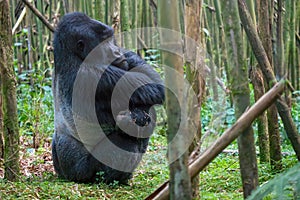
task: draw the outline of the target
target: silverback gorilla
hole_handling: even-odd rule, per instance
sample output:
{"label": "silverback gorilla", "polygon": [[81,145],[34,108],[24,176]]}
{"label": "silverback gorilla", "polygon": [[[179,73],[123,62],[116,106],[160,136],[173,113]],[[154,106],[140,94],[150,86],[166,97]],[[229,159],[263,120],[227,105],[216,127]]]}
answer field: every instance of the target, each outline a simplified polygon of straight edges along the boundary
{"label": "silverback gorilla", "polygon": [[[164,100],[164,87],[158,74],[146,62],[133,52],[124,50],[116,45],[113,35],[114,33],[112,28],[81,13],[76,12],[65,15],[60,22],[54,36],[54,55],[55,67],[53,75],[53,83],[52,87],[54,99],[55,115],[55,132],[53,136],[52,149],[53,162],[55,170],[60,177],[71,181],[82,182],[90,182],[101,181],[108,183],[115,181],[126,183],[132,177],[132,173],[139,163],[147,148],[149,137],[152,133],[155,125],[155,114],[152,105],[162,104]],[[96,119],[94,120],[93,113],[95,113]]]}

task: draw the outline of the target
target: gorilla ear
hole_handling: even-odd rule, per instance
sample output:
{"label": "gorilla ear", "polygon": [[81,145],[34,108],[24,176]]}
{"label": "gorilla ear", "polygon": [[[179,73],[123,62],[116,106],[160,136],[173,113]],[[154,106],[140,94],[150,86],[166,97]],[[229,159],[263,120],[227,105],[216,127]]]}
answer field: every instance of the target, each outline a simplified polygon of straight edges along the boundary
{"label": "gorilla ear", "polygon": [[77,43],[77,49],[82,52],[84,49],[84,44],[83,40],[79,40]]}

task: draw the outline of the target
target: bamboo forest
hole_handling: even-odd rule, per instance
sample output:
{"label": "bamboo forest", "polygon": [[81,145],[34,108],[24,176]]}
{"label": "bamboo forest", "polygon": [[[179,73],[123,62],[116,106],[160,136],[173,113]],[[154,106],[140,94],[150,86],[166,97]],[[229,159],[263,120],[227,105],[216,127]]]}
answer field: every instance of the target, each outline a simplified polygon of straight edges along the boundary
{"label": "bamboo forest", "polygon": [[0,0],[0,199],[105,199],[120,200],[137,199],[156,200],[171,199],[238,200],[242,199],[253,200],[262,199],[293,200],[300,199],[300,1],[294,0],[45,0]]}

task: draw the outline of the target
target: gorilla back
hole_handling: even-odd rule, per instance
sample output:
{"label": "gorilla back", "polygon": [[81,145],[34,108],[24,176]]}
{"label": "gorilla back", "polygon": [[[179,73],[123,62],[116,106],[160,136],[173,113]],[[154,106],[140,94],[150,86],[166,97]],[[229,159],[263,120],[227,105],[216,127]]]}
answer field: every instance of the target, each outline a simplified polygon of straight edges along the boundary
{"label": "gorilla back", "polygon": [[[142,59],[137,54],[122,49],[116,45],[113,36],[113,28],[90,18],[84,14],[75,12],[65,15],[59,24],[54,36],[54,55],[55,65],[52,88],[54,98],[55,120],[55,132],[53,136],[52,149],[53,162],[55,170],[59,176],[71,181],[82,182],[93,182],[98,180],[109,183],[115,180],[121,183],[126,183],[139,163],[147,147],[149,137],[152,133],[155,125],[155,114],[151,107],[156,104],[162,104],[164,100],[164,87],[158,74]],[[97,119],[94,120],[94,113]]]}

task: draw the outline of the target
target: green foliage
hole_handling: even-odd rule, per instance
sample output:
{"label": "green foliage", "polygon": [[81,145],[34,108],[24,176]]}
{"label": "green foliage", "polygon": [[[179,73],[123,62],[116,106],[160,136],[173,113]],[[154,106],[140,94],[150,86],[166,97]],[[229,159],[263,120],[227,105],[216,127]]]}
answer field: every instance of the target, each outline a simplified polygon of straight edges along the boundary
{"label": "green foliage", "polygon": [[[296,91],[292,94],[296,96],[293,99],[292,97],[291,113],[294,122],[297,128],[299,133],[300,133],[300,96],[297,96],[298,92],[300,93],[300,91]],[[279,120],[279,127],[282,139],[285,144],[291,145],[290,141],[289,141],[288,137],[284,128],[284,126],[281,120]]]}
{"label": "green foliage", "polygon": [[159,66],[161,66],[161,54],[160,50],[156,49],[149,49],[145,51],[145,53],[144,60],[148,63],[153,67],[154,67],[157,72],[161,75],[162,79],[164,79],[164,68]]}
{"label": "green foliage", "polygon": [[53,104],[52,100],[51,83],[51,77],[48,77],[49,71],[34,70],[36,71],[24,71],[17,76],[18,81],[17,94],[18,110],[20,130],[21,135],[25,135],[42,134],[46,137],[50,136],[53,132],[54,128],[53,122],[54,118]]}
{"label": "green foliage", "polygon": [[[31,57],[38,52],[32,47],[30,36],[27,28],[25,28],[21,31],[16,33],[14,36],[15,43],[14,44],[15,57],[14,64],[15,71],[17,75],[17,102],[19,122],[20,132],[20,136],[25,136],[44,138],[51,136],[54,129],[54,122],[53,124],[54,117],[51,86],[51,69],[43,70],[40,66],[43,62],[47,62],[43,59],[39,59],[37,62],[33,63]],[[36,142],[31,139],[30,143]],[[20,55],[24,56],[22,58],[20,60]]]}
{"label": "green foliage", "polygon": [[161,62],[160,57],[160,51],[157,49],[147,49],[146,51],[146,55],[144,59],[150,64],[152,65],[155,64],[159,64]]}
{"label": "green foliage", "polygon": [[300,132],[300,91],[296,91],[295,90],[294,95],[298,95],[294,100],[294,102],[292,106],[292,109],[291,110],[294,121],[298,129],[298,132]]}
{"label": "green foliage", "polygon": [[202,106],[201,115],[201,121],[203,130],[203,134],[204,133],[208,131],[217,135],[221,135],[227,128],[233,125],[236,120],[234,110],[230,105],[230,103],[225,99],[220,97],[219,101],[215,101],[210,97],[208,97]]}
{"label": "green foliage", "polygon": [[271,199],[277,200],[286,199],[286,200],[291,199],[299,199],[300,197],[300,173],[299,169],[300,165],[299,163],[285,172],[276,176],[274,179],[268,182],[260,187],[255,191],[253,193],[248,199],[251,200],[262,199],[266,200]]}

